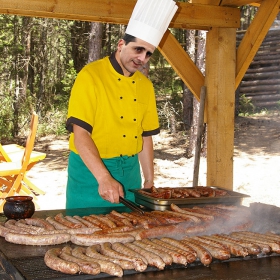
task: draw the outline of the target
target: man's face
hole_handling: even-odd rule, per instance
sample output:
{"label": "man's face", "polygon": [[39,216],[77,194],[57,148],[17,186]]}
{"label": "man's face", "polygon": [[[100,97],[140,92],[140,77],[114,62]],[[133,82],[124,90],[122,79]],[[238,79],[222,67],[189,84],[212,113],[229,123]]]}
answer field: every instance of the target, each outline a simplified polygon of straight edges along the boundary
{"label": "man's face", "polygon": [[122,38],[118,44],[117,55],[116,53],[116,58],[120,65],[123,71],[125,76],[128,76],[136,71],[141,69],[143,65],[147,63],[155,49],[156,48],[152,45],[140,39],[136,39],[136,41],[134,42],[130,42],[126,45],[125,46],[125,42]]}

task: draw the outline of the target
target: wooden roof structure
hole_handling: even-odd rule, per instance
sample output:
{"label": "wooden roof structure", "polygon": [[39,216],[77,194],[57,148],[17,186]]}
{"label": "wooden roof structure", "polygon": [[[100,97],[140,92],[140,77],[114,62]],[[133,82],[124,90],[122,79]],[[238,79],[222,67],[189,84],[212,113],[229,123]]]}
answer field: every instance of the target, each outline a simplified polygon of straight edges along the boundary
{"label": "wooden roof structure", "polygon": [[[204,76],[168,29],[158,47],[162,54],[199,101],[201,88],[205,86],[207,90],[205,106],[205,121],[207,125],[207,186],[218,186],[233,190],[234,115],[235,92],[244,75],[279,11],[280,0],[265,0],[254,2],[250,0],[193,0],[192,3],[177,2],[179,7],[169,27],[174,28],[204,30],[208,31],[206,39],[206,68]],[[127,24],[137,0],[8,0],[0,0],[0,13],[25,16],[52,18],[98,22],[107,22],[117,24]],[[237,50],[236,49],[236,31],[240,24],[240,11],[239,7],[245,5],[254,5],[259,7],[256,15],[246,32]]]}

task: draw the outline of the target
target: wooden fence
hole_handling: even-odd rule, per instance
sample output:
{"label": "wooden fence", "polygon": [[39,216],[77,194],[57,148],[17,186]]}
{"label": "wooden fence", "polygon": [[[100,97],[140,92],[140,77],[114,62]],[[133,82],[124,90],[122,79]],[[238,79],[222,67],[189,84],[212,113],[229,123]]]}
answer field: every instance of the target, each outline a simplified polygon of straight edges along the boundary
{"label": "wooden fence", "polygon": [[[276,28],[271,28],[259,49],[245,75],[236,93],[238,100],[243,95],[250,100],[255,107],[262,108],[280,107],[280,27],[274,27]],[[239,44],[245,32],[241,31],[237,33],[237,45]]]}

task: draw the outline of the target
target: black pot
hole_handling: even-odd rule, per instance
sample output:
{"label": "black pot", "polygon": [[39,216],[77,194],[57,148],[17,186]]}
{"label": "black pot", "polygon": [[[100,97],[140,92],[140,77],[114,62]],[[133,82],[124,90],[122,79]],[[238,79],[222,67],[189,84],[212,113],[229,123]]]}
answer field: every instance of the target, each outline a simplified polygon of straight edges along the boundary
{"label": "black pot", "polygon": [[16,219],[16,220],[20,219],[31,218],[35,211],[35,206],[33,202],[33,197],[29,196],[11,196],[5,198],[6,201],[3,207],[3,211],[5,216],[9,219]]}

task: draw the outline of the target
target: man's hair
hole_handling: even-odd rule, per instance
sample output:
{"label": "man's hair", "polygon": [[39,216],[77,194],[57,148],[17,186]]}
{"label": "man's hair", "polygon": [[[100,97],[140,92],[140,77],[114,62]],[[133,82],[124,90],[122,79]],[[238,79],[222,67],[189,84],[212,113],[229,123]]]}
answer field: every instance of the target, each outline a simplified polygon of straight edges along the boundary
{"label": "man's hair", "polygon": [[130,42],[135,42],[136,41],[136,37],[125,33],[122,39],[125,41],[125,45],[126,45]]}

